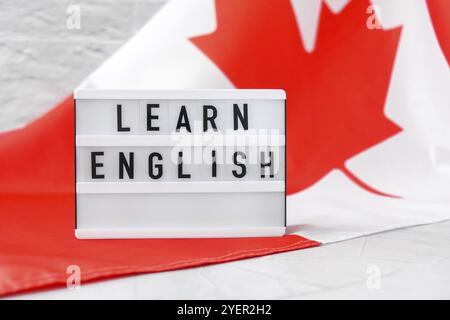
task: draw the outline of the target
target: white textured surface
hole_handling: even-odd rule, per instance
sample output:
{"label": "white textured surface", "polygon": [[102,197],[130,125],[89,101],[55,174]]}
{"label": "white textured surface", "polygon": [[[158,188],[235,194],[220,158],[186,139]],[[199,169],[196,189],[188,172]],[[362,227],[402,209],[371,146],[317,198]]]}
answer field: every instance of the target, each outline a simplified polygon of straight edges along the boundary
{"label": "white textured surface", "polygon": [[[183,270],[136,276],[83,285],[77,289],[63,289],[16,296],[13,299],[317,299],[440,299],[450,299],[450,221],[430,225],[388,232],[308,249],[222,264]],[[377,275],[374,270],[380,272],[379,282],[373,277]]]}
{"label": "white textured surface", "polygon": [[[0,131],[18,127],[42,114],[72,92],[79,83],[117,49],[163,5],[166,0],[93,0],[86,2],[63,0],[5,0],[0,2],[0,90]],[[66,11],[70,5],[79,5],[81,12],[81,29],[68,29],[66,23],[69,16]]]}

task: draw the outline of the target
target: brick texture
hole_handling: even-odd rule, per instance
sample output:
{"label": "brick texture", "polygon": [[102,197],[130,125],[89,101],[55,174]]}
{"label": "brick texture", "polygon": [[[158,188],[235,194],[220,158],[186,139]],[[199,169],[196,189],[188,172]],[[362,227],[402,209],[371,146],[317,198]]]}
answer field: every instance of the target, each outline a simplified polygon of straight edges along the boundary
{"label": "brick texture", "polygon": [[[42,114],[70,93],[80,82],[128,39],[160,9],[166,0],[92,0],[88,2],[61,0],[2,0],[0,6],[0,131],[16,128],[21,126]],[[80,29],[68,28],[67,23],[73,16],[66,10],[75,4],[80,10]]]}

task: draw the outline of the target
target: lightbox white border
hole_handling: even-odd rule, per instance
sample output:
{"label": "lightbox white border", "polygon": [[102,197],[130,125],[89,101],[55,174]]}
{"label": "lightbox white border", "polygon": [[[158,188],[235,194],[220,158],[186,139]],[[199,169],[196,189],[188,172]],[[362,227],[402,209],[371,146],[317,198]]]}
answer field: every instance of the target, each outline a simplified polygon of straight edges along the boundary
{"label": "lightbox white border", "polygon": [[[284,114],[285,132],[287,132],[286,109],[286,92],[281,89],[212,89],[190,90],[126,90],[104,89],[81,89],[74,90],[74,117],[75,189],[77,184],[76,179],[77,174],[76,161],[77,136],[76,133],[76,101],[86,99],[95,99],[112,100],[116,99],[169,100],[230,100],[234,99],[249,100],[282,100],[284,103]],[[287,213],[287,204],[286,195],[287,177],[285,174],[284,185],[285,202],[284,213],[284,227],[235,228],[182,228],[152,229],[96,229],[78,228],[77,217],[77,191],[75,191],[75,237],[78,239],[150,239],[173,238],[234,238],[257,237],[276,237],[286,235]],[[287,142],[285,137],[284,144],[286,153]],[[285,169],[287,159],[285,157]]]}
{"label": "lightbox white border", "polygon": [[202,181],[180,182],[76,182],[76,192],[79,194],[105,194],[156,193],[225,193],[248,192],[285,192],[285,184],[283,180],[278,181]]}
{"label": "lightbox white border", "polygon": [[244,146],[253,147],[257,146],[262,147],[285,147],[285,135],[278,134],[276,135],[246,135],[242,134],[238,135],[220,135],[216,134],[192,135],[186,135],[175,134],[171,135],[83,135],[76,135],[76,146],[79,147],[133,147],[143,147],[147,146],[158,147],[183,146],[190,147],[214,147],[227,147]]}
{"label": "lightbox white border", "polygon": [[263,237],[276,237],[286,235],[286,227],[259,227],[257,228],[180,228],[166,229],[162,228],[154,229],[76,229],[75,234],[76,238],[81,239],[146,239],[177,238],[228,238]]}
{"label": "lightbox white border", "polygon": [[280,89],[213,89],[191,90],[123,90],[101,89],[85,89],[81,88],[74,91],[74,99],[80,100],[83,99],[98,99],[107,100],[122,99],[161,100],[286,100],[286,94],[284,90]]}

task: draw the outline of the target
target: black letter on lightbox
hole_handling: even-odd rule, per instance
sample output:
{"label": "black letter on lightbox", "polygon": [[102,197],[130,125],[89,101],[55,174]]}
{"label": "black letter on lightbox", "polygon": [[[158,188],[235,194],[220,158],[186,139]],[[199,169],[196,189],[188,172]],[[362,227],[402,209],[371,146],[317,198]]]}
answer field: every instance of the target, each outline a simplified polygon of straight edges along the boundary
{"label": "black letter on lightbox", "polygon": [[[203,108],[203,130],[205,133],[208,129],[208,122],[209,122],[214,131],[217,131],[217,127],[215,122],[214,120],[216,119],[217,115],[217,110],[214,106],[210,105],[204,105]],[[208,114],[208,110],[210,110],[212,111],[212,115],[210,117]]]}
{"label": "black letter on lightbox", "polygon": [[273,152],[271,151],[269,151],[269,161],[267,164],[265,161],[265,152],[262,151],[260,154],[261,158],[261,178],[266,178],[265,169],[267,167],[271,168],[270,169],[270,178],[274,178],[274,173],[273,158],[272,160]]}
{"label": "black letter on lightbox", "polygon": [[134,179],[134,152],[130,152],[129,155],[130,160],[128,164],[128,162],[123,152],[119,152],[119,179],[123,179],[124,177],[124,167],[126,171],[129,178],[130,179]]}
{"label": "black letter on lightbox", "polygon": [[[162,156],[160,153],[154,152],[150,154],[148,159],[149,169],[149,176],[153,179],[159,179],[162,177],[163,173],[163,168],[162,164],[156,164],[153,166],[154,157],[160,161],[162,160]],[[156,175],[153,171],[153,168],[155,168],[157,172]]]}
{"label": "black letter on lightbox", "polygon": [[183,164],[182,162],[183,152],[180,151],[178,154],[178,178],[182,179],[183,178],[191,178],[191,175],[189,174],[184,174],[183,171]]}
{"label": "black letter on lightbox", "polygon": [[239,108],[238,104],[233,104],[234,124],[234,130],[238,130],[238,118],[241,123],[244,130],[248,130],[248,106],[245,102],[243,105],[243,113],[245,114],[242,114]]}
{"label": "black letter on lightbox", "polygon": [[97,174],[97,170],[96,169],[100,167],[103,167],[103,163],[97,163],[97,161],[96,157],[99,156],[103,156],[104,154],[104,152],[91,152],[91,173],[92,179],[103,179],[106,177],[102,174]]}
{"label": "black letter on lightbox", "polygon": [[212,177],[217,177],[217,171],[216,154],[216,150],[212,150]]}
{"label": "black letter on lightbox", "polygon": [[122,124],[122,106],[121,104],[117,104],[117,131],[122,132],[128,132],[130,131],[130,127],[123,127]]}
{"label": "black letter on lightbox", "polygon": [[238,151],[233,154],[233,163],[237,166],[241,168],[241,173],[237,173],[236,169],[232,171],[233,176],[237,178],[243,178],[246,174],[246,168],[245,164],[238,162],[237,159],[238,155],[242,157],[244,159],[246,159],[246,156],[244,152],[243,152]]}
{"label": "black letter on lightbox", "polygon": [[160,128],[156,126],[157,127],[153,127],[152,124],[152,120],[156,120],[160,118],[159,117],[158,115],[152,115],[151,111],[153,107],[154,109],[159,108],[159,104],[147,104],[147,131],[159,131]]}
{"label": "black letter on lightbox", "polygon": [[186,108],[183,104],[183,106],[181,106],[180,112],[177,123],[176,127],[176,131],[179,132],[181,128],[181,127],[185,127],[187,131],[187,132],[191,132],[191,128],[186,110]]}

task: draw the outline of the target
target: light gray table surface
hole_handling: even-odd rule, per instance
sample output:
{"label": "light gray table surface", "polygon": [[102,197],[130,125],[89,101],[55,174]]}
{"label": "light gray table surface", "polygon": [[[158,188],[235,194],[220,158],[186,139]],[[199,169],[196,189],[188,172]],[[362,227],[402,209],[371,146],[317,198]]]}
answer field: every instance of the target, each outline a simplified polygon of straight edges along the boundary
{"label": "light gray table surface", "polygon": [[60,289],[29,294],[17,295],[10,299],[450,299],[450,221],[446,222],[391,231],[313,248],[220,264],[189,269],[128,277],[89,284],[83,284],[77,289]]}

